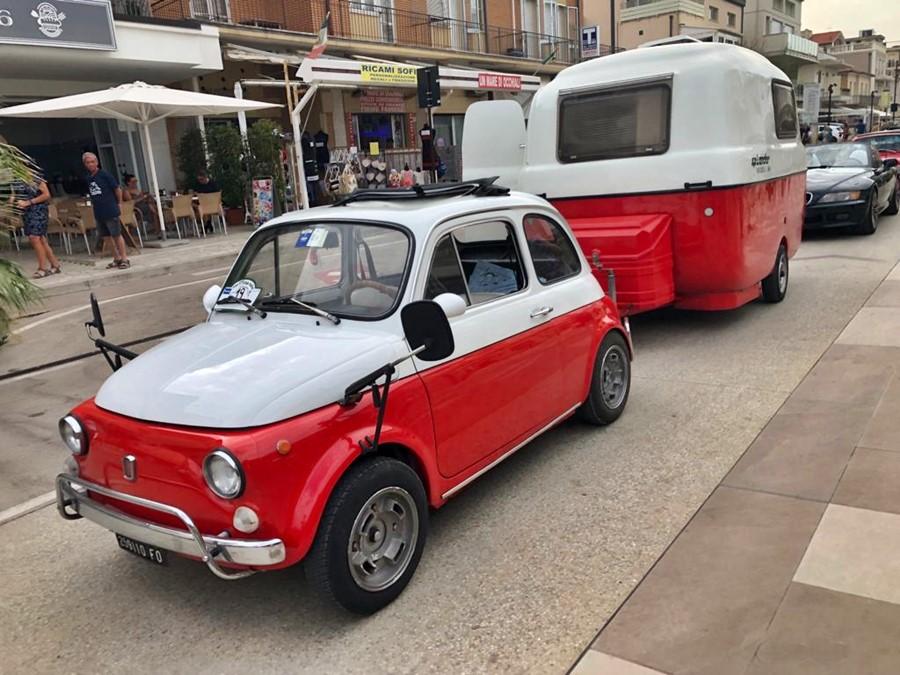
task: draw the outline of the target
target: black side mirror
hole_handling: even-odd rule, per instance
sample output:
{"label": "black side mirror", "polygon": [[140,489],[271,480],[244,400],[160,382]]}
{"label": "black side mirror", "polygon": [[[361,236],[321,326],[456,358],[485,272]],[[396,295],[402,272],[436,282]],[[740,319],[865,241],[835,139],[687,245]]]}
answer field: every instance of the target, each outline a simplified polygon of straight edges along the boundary
{"label": "black side mirror", "polygon": [[92,320],[85,323],[85,325],[96,329],[100,335],[105,337],[105,330],[98,302],[94,294],[90,293],[90,304],[92,312]]}
{"label": "black side mirror", "polygon": [[433,301],[426,300],[409,303],[402,309],[401,318],[406,338],[411,348],[415,350],[423,346],[423,350],[417,354],[418,358],[424,361],[437,361],[449,357],[453,353],[455,346],[452,331],[447,317],[440,305]]}
{"label": "black side mirror", "polygon": [[883,161],[883,168],[888,169],[894,168],[898,166],[898,159],[894,158],[889,158],[884,160]]}

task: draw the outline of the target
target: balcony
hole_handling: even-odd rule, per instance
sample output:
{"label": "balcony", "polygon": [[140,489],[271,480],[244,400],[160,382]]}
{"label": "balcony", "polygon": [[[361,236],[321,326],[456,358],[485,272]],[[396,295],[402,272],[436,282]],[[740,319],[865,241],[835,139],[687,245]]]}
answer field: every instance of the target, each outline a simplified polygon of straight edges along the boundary
{"label": "balcony", "polygon": [[686,13],[702,18],[706,18],[706,10],[704,2],[700,0],[623,0],[620,12],[620,21],[626,21],[647,18],[663,14]]}
{"label": "balcony", "polygon": [[[384,7],[378,0],[249,0],[114,0],[114,11],[119,12],[118,6],[127,7],[139,15],[168,19],[192,19],[219,24],[251,26],[315,35],[323,22],[327,7],[330,12],[329,39],[388,44],[400,47],[446,50],[536,60],[543,60],[553,55],[551,62],[568,65],[580,60],[580,43],[574,39],[481,24],[464,20]],[[601,45],[600,55],[609,53],[609,48]],[[680,2],[694,2],[694,0],[676,0]]]}
{"label": "balcony", "polygon": [[763,36],[761,52],[770,59],[780,58],[797,60],[806,63],[814,63],[818,61],[818,44],[812,41],[792,33],[780,33]]}

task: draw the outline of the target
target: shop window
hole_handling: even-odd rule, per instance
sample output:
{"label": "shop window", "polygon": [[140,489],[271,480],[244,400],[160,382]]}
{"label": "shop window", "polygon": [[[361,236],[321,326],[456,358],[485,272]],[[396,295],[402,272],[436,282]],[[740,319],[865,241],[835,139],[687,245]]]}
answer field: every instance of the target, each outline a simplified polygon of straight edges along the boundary
{"label": "shop window", "polygon": [[544,286],[577,275],[581,270],[581,262],[572,241],[559,225],[546,217],[538,215],[525,216],[523,223],[526,240],[538,280]]}
{"label": "shop window", "polygon": [[796,108],[793,88],[788,84],[773,82],[772,89],[776,134],[778,138],[787,139],[796,137],[798,132]]}
{"label": "shop window", "polygon": [[406,114],[378,113],[359,113],[353,115],[355,136],[362,151],[367,153],[371,143],[375,142],[379,144],[379,151],[409,147],[406,129]]}
{"label": "shop window", "polygon": [[640,86],[574,94],[562,98],[560,105],[558,140],[558,157],[561,162],[578,162],[628,157],[647,156],[665,153],[669,145],[670,109],[671,89],[667,82]]}
{"label": "shop window", "polygon": [[463,135],[464,114],[436,114],[433,118],[437,147],[448,146],[461,146]]}

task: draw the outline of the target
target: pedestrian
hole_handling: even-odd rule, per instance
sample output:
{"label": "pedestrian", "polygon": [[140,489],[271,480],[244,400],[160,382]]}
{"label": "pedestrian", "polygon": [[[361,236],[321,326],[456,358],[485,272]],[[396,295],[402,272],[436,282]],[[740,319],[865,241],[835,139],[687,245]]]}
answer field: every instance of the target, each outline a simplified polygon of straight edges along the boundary
{"label": "pedestrian", "polygon": [[210,177],[206,171],[200,171],[197,175],[197,185],[196,192],[205,194],[219,192],[220,189],[216,182]]}
{"label": "pedestrian", "polygon": [[87,178],[88,190],[94,213],[97,229],[98,237],[110,239],[113,249],[113,260],[106,269],[126,269],[131,266],[127,256],[126,245],[122,234],[120,217],[121,213],[122,191],[114,176],[100,168],[97,156],[90,152],[85,152],[81,157],[88,174]]}
{"label": "pedestrian", "polygon": [[37,279],[60,273],[61,269],[59,261],[54,254],[47,238],[49,215],[49,201],[51,197],[46,181],[37,174],[31,184],[20,180],[14,182],[11,187],[10,200],[16,208],[21,211],[25,234],[28,238],[37,258],[38,264],[38,269],[32,276]]}

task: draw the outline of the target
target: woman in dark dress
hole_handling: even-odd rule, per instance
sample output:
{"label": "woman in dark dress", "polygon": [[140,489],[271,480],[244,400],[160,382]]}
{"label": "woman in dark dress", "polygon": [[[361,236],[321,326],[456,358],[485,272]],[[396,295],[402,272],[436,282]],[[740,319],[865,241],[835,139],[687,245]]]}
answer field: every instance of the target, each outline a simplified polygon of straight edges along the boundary
{"label": "woman in dark dress", "polygon": [[28,184],[21,181],[14,183],[11,197],[15,205],[21,212],[24,225],[24,231],[29,240],[38,260],[38,269],[32,276],[37,279],[61,272],[60,263],[54,254],[47,238],[50,193],[46,181],[37,176],[34,183]]}

